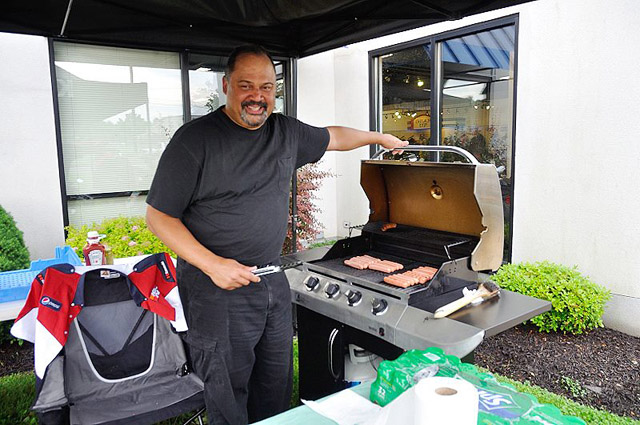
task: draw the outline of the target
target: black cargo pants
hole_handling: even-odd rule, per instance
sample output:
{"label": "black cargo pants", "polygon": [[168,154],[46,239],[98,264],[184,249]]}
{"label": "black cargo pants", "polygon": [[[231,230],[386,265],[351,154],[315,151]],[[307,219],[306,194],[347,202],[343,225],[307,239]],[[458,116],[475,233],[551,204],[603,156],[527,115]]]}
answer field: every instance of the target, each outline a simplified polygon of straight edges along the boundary
{"label": "black cargo pants", "polygon": [[209,277],[196,268],[179,259],[178,268],[178,278],[179,290],[189,328],[184,339],[188,346],[194,371],[204,382],[207,413],[210,424],[245,424],[263,419],[286,410],[289,405],[292,383],[292,323],[290,290],[284,272],[261,276],[261,281],[241,288],[229,291],[221,289],[213,284]]}

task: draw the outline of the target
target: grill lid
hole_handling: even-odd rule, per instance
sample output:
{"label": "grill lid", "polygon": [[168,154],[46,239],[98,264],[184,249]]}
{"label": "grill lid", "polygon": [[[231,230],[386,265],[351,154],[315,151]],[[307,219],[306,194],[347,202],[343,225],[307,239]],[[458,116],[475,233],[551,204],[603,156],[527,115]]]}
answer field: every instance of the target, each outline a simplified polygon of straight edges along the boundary
{"label": "grill lid", "polygon": [[451,150],[466,156],[472,163],[457,163],[386,160],[364,160],[361,164],[361,184],[370,202],[369,223],[380,221],[477,237],[478,242],[471,254],[471,268],[476,271],[498,269],[502,262],[504,238],[504,222],[501,191],[497,172],[494,164],[480,164],[467,152],[461,149],[441,146],[407,146],[404,150],[442,151]]}

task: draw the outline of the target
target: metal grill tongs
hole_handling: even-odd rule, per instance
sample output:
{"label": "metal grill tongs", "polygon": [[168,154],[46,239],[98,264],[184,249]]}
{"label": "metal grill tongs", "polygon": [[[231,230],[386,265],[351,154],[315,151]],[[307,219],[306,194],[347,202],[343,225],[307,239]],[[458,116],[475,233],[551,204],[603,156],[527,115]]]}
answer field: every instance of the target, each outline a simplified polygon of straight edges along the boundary
{"label": "metal grill tongs", "polygon": [[283,271],[287,269],[293,268],[298,266],[302,264],[302,261],[298,261],[296,262],[288,263],[280,265],[263,265],[252,271],[253,275],[259,276],[266,275]]}

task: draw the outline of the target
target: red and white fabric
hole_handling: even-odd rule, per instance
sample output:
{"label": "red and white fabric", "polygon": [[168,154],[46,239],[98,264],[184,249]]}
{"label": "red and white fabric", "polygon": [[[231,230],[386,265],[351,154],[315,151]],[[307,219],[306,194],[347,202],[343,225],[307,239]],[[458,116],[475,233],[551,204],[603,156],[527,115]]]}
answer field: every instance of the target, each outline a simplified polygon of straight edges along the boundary
{"label": "red and white fabric", "polygon": [[155,254],[135,263],[94,266],[74,266],[67,264],[51,266],[39,273],[33,281],[26,301],[11,330],[13,336],[34,343],[34,356],[35,372],[38,377],[43,377],[47,367],[63,348],[67,340],[69,327],[83,308],[83,290],[78,290],[84,280],[83,275],[89,271],[100,269],[107,273],[123,273],[132,285],[129,289],[136,294],[132,297],[141,307],[169,320],[176,331],[180,332],[188,330],[178,291],[175,267],[171,258],[167,253]]}

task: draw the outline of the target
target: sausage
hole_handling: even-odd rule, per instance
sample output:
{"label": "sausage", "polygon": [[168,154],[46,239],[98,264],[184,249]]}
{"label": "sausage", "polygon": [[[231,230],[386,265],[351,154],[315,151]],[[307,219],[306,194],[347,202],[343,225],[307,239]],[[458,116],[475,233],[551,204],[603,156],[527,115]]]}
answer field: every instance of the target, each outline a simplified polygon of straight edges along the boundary
{"label": "sausage", "polygon": [[378,259],[367,255],[357,256],[344,260],[344,264],[355,268],[360,270],[367,269],[369,265],[382,261]]}
{"label": "sausage", "polygon": [[419,267],[415,269],[414,270],[421,273],[433,276],[438,270],[434,268],[430,267],[422,266],[424,267]]}
{"label": "sausage", "polygon": [[360,263],[351,259],[346,259],[345,261],[344,259],[344,264],[351,267],[361,270],[365,269],[366,267]]}
{"label": "sausage", "polygon": [[367,255],[363,255],[358,258],[370,259],[369,260],[377,261],[381,261],[380,259]]}
{"label": "sausage", "polygon": [[394,262],[387,260],[382,260],[382,263],[394,269],[391,271],[395,271],[403,269],[403,265],[399,263]]}
{"label": "sausage", "polygon": [[433,276],[433,274],[429,272],[423,271],[416,269],[415,269],[411,271],[411,272],[420,277],[422,277],[426,279],[426,280],[430,280]]}
{"label": "sausage", "polygon": [[390,273],[394,271],[395,271],[394,267],[387,264],[386,265],[384,261],[380,261],[369,265],[368,268],[373,270],[380,271],[386,273]]}
{"label": "sausage", "polygon": [[419,273],[412,270],[413,271],[408,271],[403,274],[418,279],[418,283],[422,283],[420,284],[426,283],[429,279],[425,276]]}
{"label": "sausage", "polygon": [[381,227],[381,231],[385,232],[386,231],[390,229],[398,227],[396,223],[384,223]]}
{"label": "sausage", "polygon": [[390,275],[388,276],[387,276],[383,279],[385,282],[394,286],[405,288],[409,286],[409,281],[405,279],[403,279],[398,275]]}
{"label": "sausage", "polygon": [[400,275],[400,276],[406,279],[410,282],[410,285],[414,285],[419,283],[419,278],[410,275],[406,272],[401,274]]}

